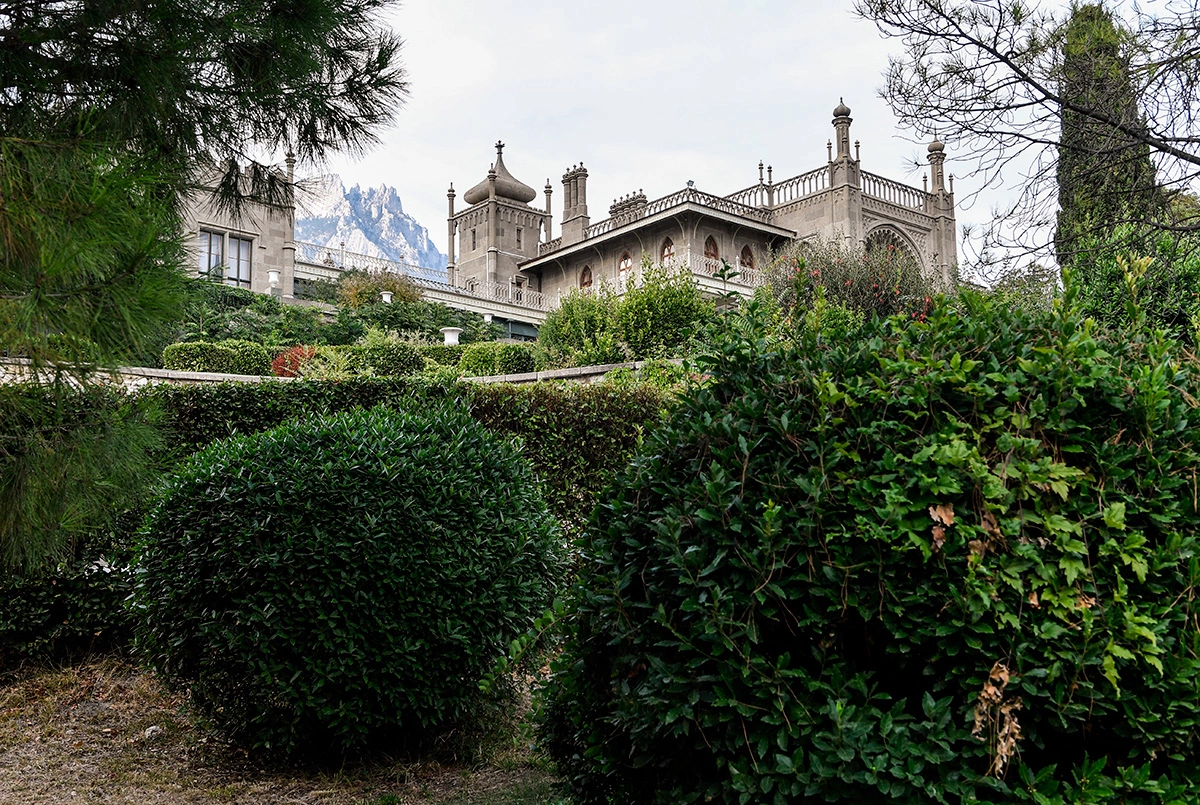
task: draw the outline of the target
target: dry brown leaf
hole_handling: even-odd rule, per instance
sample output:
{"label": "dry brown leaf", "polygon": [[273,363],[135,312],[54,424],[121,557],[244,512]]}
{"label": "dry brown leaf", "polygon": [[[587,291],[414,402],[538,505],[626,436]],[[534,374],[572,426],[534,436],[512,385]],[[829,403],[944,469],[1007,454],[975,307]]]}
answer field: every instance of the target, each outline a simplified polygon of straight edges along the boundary
{"label": "dry brown leaf", "polygon": [[933,548],[934,552],[939,552],[941,549],[945,542],[945,529],[940,525],[935,525],[932,530],[933,540]]}
{"label": "dry brown leaf", "polygon": [[930,506],[928,510],[931,517],[935,523],[939,523],[946,526],[953,526],[955,518],[953,504],[943,504],[935,506]]}
{"label": "dry brown leaf", "polygon": [[981,521],[981,525],[986,534],[990,537],[998,538],[1002,536],[997,519],[993,513],[989,511],[985,511],[982,516]]}
{"label": "dry brown leaf", "polygon": [[1031,607],[1035,609],[1039,609],[1040,607],[1039,598],[1037,592],[1033,590],[1029,595],[1027,599]]}
{"label": "dry brown leaf", "polygon": [[1022,736],[1019,722],[1015,714],[1023,705],[1019,696],[1005,701],[1005,689],[1011,678],[1010,672],[1004,662],[998,660],[993,666],[978,696],[974,711],[974,723],[971,735],[981,741],[988,741],[992,744],[993,759],[988,773],[1000,777],[1017,751],[1017,743]]}

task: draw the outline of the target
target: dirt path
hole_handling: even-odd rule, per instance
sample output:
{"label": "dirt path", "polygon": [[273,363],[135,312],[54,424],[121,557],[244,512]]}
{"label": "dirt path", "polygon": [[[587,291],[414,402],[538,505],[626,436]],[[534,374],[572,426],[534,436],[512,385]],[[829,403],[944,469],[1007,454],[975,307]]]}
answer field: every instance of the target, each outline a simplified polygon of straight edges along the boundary
{"label": "dirt path", "polygon": [[319,804],[324,805],[404,805],[430,803],[462,805],[550,805],[557,802],[550,790],[551,776],[528,757],[512,752],[485,767],[470,768],[427,762],[385,762],[321,772],[266,767],[239,750],[227,747],[193,722],[184,699],[165,690],[152,675],[123,660],[103,659],[59,670],[32,670],[0,683],[0,803],[7,805],[80,805],[128,803],[139,805],[182,805],[228,803],[243,805]]}

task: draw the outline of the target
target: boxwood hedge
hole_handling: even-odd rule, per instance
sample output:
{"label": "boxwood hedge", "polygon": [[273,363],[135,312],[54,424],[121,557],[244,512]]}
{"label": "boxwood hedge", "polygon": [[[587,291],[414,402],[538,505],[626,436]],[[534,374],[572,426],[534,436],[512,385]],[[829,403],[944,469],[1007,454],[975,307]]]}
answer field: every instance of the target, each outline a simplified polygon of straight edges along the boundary
{"label": "boxwood hedge", "polygon": [[566,646],[556,670],[545,726],[548,744],[579,803],[790,802],[1188,803],[1200,801],[1200,514],[1197,499],[1199,373],[1196,358],[1153,336],[1104,337],[1068,307],[1044,315],[1001,310],[968,295],[956,309],[943,301],[924,322],[898,319],[868,323],[860,339],[776,347],[750,337],[717,346],[709,368],[714,380],[689,395],[596,508]]}

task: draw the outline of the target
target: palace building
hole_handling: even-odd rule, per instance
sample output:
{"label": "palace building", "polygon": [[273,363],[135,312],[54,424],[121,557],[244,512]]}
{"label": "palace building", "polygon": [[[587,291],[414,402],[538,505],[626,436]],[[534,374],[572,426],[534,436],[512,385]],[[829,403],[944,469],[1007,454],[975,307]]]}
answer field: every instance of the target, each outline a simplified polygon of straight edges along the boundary
{"label": "palace building", "polygon": [[834,139],[827,144],[827,165],[776,183],[771,167],[758,166],[758,181],[722,197],[689,186],[654,201],[639,192],[614,201],[604,219],[593,224],[589,215],[586,168],[580,163],[564,173],[560,235],[552,236],[552,186],[547,179],[543,206],[532,206],[539,193],[513,176],[503,162],[503,143],[497,143],[497,158],[484,179],[462,195],[467,208],[456,211],[453,185],[448,192],[449,285],[493,298],[555,300],[574,288],[587,289],[608,281],[619,293],[643,259],[690,270],[705,290],[721,291],[722,281],[713,277],[726,260],[738,273],[732,284],[747,292],[763,281],[761,271],[769,253],[799,239],[839,239],[868,248],[891,247],[909,253],[923,271],[948,283],[957,260],[953,181],[946,185],[944,145],[935,139],[928,147],[929,173],[924,189],[916,188],[861,170],[858,142],[850,143],[851,110],[842,102],[833,110]]}

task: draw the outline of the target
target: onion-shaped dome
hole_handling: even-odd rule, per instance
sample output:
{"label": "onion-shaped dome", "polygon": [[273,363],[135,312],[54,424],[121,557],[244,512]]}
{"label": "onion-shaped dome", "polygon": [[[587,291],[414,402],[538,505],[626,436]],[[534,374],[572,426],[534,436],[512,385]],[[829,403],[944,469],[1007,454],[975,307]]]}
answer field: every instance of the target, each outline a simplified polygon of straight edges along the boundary
{"label": "onion-shaped dome", "polygon": [[851,109],[844,103],[844,99],[840,99],[839,105],[835,108],[833,113],[835,117],[845,117],[851,115]]}
{"label": "onion-shaped dome", "polygon": [[938,139],[936,133],[934,139],[927,147],[927,149],[930,154],[943,152],[945,147],[943,143]]}
{"label": "onion-shaped dome", "polygon": [[[526,204],[534,200],[537,196],[537,191],[513,177],[504,165],[502,157],[503,143],[497,143],[497,159],[494,167],[496,192],[497,197],[518,201]],[[473,187],[464,194],[463,198],[466,203],[471,205],[488,200],[489,196],[489,177]]]}

